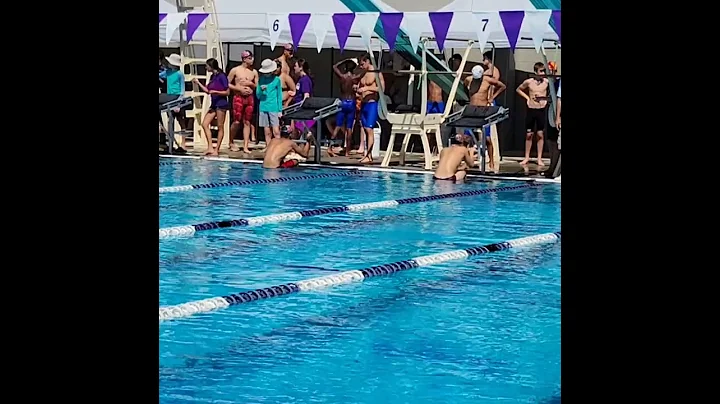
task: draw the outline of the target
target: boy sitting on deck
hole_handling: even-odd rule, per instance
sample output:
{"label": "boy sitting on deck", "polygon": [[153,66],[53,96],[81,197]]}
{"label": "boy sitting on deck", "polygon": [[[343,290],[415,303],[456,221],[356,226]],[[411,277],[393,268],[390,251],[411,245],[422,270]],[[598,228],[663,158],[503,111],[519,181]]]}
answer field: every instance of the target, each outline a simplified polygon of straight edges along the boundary
{"label": "boy sitting on deck", "polygon": [[464,134],[456,136],[452,139],[453,143],[450,147],[444,148],[441,152],[437,168],[433,176],[435,180],[461,181],[465,178],[466,174],[465,170],[474,166],[477,158],[475,148],[468,147],[471,141],[471,137]]}

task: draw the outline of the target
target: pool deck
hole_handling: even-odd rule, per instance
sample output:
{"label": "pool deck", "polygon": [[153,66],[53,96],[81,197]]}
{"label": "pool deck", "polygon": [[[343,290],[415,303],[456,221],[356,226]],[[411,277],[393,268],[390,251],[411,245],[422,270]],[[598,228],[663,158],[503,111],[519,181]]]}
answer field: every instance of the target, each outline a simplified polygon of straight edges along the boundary
{"label": "pool deck", "polygon": [[[327,153],[327,148],[322,146],[322,162],[336,167],[364,167],[372,169],[380,169],[384,171],[411,172],[431,172],[423,169],[423,153],[406,153],[406,166],[399,166],[399,152],[394,152],[389,167],[380,167],[380,159],[376,159],[372,164],[359,164],[360,155],[347,157],[342,156],[330,157]],[[506,179],[526,180],[533,179],[545,182],[556,182],[540,175],[550,164],[549,159],[542,159],[546,166],[539,170],[534,158],[526,167],[519,164],[522,158],[512,157],[503,157],[499,163],[499,173],[487,173],[483,176],[478,169],[468,170],[468,174],[485,177],[502,177]],[[224,159],[243,161],[255,161],[259,162],[263,160],[263,155],[264,142],[250,146],[251,153],[233,152],[228,149],[221,149],[219,159]],[[172,157],[190,157],[198,158],[203,156],[201,152],[193,152],[191,142],[188,142],[188,153],[180,155],[172,155]],[[164,157],[171,157],[169,154],[160,154]],[[313,164],[311,157],[307,164]],[[240,142],[236,142],[237,146],[242,147]],[[207,159],[218,159],[211,157]]]}

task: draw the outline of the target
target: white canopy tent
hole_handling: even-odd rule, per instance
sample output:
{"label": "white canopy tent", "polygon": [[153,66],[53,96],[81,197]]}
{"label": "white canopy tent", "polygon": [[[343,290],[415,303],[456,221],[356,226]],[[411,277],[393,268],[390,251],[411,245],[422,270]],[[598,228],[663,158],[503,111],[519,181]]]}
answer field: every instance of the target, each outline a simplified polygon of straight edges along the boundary
{"label": "white canopy tent", "polygon": [[[221,42],[250,43],[269,43],[270,39],[266,13],[351,13],[352,11],[339,0],[315,0],[308,2],[300,2],[296,0],[274,0],[270,2],[249,2],[233,0],[215,0]],[[465,46],[468,39],[477,39],[476,25],[471,12],[511,10],[536,10],[529,0],[457,0],[440,9],[426,11],[451,11],[455,13],[447,35],[446,48],[461,48]],[[489,39],[499,48],[509,48],[509,42],[502,26],[491,32]],[[354,25],[345,47],[350,50],[365,50],[359,31]],[[316,40],[313,30],[312,16],[298,46],[316,48]],[[335,28],[331,26],[325,38],[323,48],[339,48]],[[173,0],[159,0],[160,13],[173,13],[177,11]],[[422,36],[435,37],[429,19],[420,19]],[[281,33],[276,46],[291,42],[290,32],[285,23],[285,28]],[[399,11],[378,0],[366,0],[373,3],[383,12],[395,12]],[[159,29],[159,41],[161,46],[165,46],[165,24],[161,23]],[[533,41],[520,39],[517,44],[517,48],[533,48]],[[524,20],[519,37],[531,37],[530,29]],[[548,23],[545,35],[546,39],[556,40],[557,36]],[[205,39],[204,23],[193,37],[198,40]],[[180,37],[176,30],[170,46],[177,46]],[[403,21],[400,29],[404,29],[407,22]],[[429,47],[435,47],[436,43],[430,42]],[[384,42],[383,47],[388,48]]]}

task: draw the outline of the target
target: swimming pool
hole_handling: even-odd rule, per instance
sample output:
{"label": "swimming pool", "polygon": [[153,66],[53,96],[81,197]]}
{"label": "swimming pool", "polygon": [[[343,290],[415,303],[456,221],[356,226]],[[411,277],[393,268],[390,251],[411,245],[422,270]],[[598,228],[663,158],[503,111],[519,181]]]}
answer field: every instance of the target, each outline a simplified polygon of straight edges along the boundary
{"label": "swimming pool", "polygon": [[[408,403],[544,402],[560,395],[560,242],[548,242],[416,267],[386,276],[374,276],[359,281],[233,305],[205,313],[196,313],[160,322],[160,403],[210,402],[219,403],[246,402]],[[490,189],[525,185],[512,181],[476,181],[460,184],[432,181],[431,176],[384,172],[352,172],[336,169],[261,170],[260,165],[203,160],[180,160],[172,164],[160,163],[160,187],[240,181],[240,185],[162,193],[159,198],[160,229],[314,209],[316,214],[282,221],[258,221],[247,225],[203,230],[181,237],[160,238],[159,303],[161,308],[277,285],[286,284],[453,250],[476,247],[560,230],[560,185],[550,184],[498,191]],[[481,195],[425,200],[412,199],[411,203],[335,212],[321,208],[462,192],[483,192]]]}

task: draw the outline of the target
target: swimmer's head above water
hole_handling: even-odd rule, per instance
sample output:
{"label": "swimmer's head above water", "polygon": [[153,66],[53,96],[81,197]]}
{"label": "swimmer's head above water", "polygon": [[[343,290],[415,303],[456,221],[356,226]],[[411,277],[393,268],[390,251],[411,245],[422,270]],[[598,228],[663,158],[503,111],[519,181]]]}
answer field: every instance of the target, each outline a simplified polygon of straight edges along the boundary
{"label": "swimmer's head above water", "polygon": [[454,144],[465,146],[467,147],[470,144],[471,140],[471,136],[470,136],[466,134],[458,134],[452,138],[451,139],[451,143]]}

